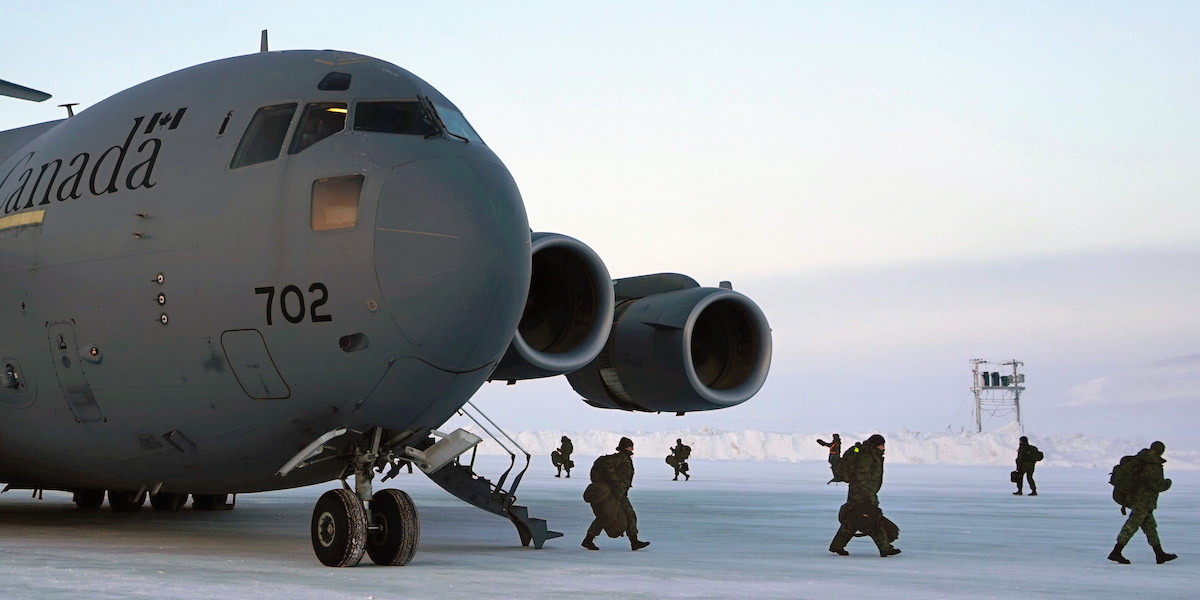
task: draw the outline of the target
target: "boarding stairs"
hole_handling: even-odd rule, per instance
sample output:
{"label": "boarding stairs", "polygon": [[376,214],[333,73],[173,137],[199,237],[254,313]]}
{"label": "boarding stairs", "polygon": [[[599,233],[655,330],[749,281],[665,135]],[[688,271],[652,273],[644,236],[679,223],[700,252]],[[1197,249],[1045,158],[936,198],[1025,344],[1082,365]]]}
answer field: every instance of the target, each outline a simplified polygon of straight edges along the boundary
{"label": "boarding stairs", "polygon": [[[510,465],[495,483],[475,473],[474,468],[477,446],[473,446],[469,462],[464,463],[460,457],[431,472],[425,471],[427,476],[441,487],[460,499],[479,508],[509,519],[517,529],[523,546],[529,546],[531,541],[535,549],[541,549],[546,540],[561,537],[563,533],[549,530],[545,519],[530,517],[527,507],[515,504],[517,498],[515,492],[531,462],[531,455],[469,401],[459,412],[474,422],[484,432],[510,454]],[[508,490],[503,487],[516,465],[517,455],[513,448],[524,455],[526,463],[513,479]],[[495,434],[492,429],[505,439],[507,443]]]}

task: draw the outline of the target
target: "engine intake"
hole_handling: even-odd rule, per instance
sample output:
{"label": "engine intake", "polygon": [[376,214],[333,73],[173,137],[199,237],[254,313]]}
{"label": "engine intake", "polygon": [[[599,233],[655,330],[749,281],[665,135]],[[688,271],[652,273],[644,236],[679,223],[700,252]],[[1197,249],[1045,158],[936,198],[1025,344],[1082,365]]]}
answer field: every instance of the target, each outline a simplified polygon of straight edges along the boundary
{"label": "engine intake", "polygon": [[554,233],[535,233],[531,236],[532,250],[532,272],[529,294],[523,314],[513,341],[491,376],[492,380],[520,380],[554,376],[579,369],[593,360],[605,345],[613,317],[614,305],[614,290],[608,271],[602,260],[591,248],[574,238]]}
{"label": "engine intake", "polygon": [[665,274],[618,280],[615,295],[619,300],[611,332],[602,352],[587,366],[566,376],[585,401],[596,407],[634,411],[679,413],[725,408],[742,403],[760,390],[769,370],[771,354],[771,334],[765,315],[753,301],[732,289],[699,287],[694,280],[681,275]]}

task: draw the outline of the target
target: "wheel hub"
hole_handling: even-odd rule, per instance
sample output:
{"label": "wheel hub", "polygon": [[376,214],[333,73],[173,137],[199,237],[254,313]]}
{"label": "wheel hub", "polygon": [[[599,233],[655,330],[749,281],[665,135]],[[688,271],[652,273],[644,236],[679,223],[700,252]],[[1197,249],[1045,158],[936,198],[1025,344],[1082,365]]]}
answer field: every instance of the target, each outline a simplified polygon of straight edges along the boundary
{"label": "wheel hub", "polygon": [[332,546],[336,533],[336,528],[334,516],[327,511],[322,513],[318,520],[317,532],[318,540],[324,548],[328,548]]}

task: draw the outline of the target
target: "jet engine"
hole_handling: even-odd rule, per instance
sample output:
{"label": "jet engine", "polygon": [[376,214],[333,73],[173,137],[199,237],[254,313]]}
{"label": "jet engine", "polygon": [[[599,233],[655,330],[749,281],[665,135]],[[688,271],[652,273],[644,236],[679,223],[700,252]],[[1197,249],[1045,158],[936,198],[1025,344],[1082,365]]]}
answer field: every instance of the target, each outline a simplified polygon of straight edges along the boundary
{"label": "jet engine", "polygon": [[608,341],[596,359],[581,369],[566,375],[570,383],[586,402],[596,407],[647,412],[684,412],[725,408],[739,404],[756,394],[766,380],[771,360],[771,334],[765,315],[753,301],[723,284],[721,288],[700,287],[692,278],[675,274],[660,274],[617,280],[614,285],[617,304]]}
{"label": "jet engine", "polygon": [[607,339],[614,312],[614,290],[608,270],[601,259],[591,248],[574,238],[554,233],[535,233],[531,235],[532,255],[532,271],[528,299],[514,339],[489,379],[511,381],[555,376],[579,369],[590,362],[599,354]]}

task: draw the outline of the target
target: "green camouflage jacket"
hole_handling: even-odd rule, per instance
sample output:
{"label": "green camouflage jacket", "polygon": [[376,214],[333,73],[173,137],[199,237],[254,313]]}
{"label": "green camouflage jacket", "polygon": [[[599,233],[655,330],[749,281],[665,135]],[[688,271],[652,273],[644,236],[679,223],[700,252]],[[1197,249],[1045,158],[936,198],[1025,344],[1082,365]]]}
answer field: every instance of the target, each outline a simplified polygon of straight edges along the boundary
{"label": "green camouflage jacket", "polygon": [[1152,510],[1157,508],[1157,501],[1159,493],[1166,491],[1171,487],[1171,480],[1164,478],[1163,464],[1167,461],[1148,447],[1142,450],[1136,455],[1140,465],[1140,482],[1135,488],[1130,506],[1133,510]]}

